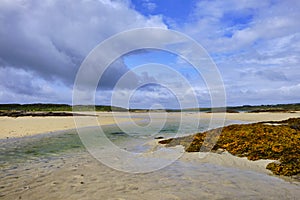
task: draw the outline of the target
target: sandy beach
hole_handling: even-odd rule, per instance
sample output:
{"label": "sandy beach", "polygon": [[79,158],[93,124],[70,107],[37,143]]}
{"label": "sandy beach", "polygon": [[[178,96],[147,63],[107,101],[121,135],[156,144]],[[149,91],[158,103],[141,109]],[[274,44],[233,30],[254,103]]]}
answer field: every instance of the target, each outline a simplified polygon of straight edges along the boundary
{"label": "sandy beach", "polygon": [[[149,117],[148,113],[115,113],[97,112],[98,118],[88,116],[78,117],[80,122],[79,124],[75,124],[73,117],[20,117],[16,118],[8,117],[0,117],[0,124],[1,130],[0,135],[0,139],[20,137],[34,135],[38,134],[71,129],[89,126],[93,126],[113,124],[117,121],[120,123],[127,122],[131,120],[138,120]],[[284,120],[290,118],[296,117],[300,117],[300,111],[295,113],[227,113],[225,114],[227,120],[234,120],[248,122],[271,121],[277,121]],[[210,119],[213,115],[210,113],[182,113],[183,117],[188,116],[197,119]],[[214,113],[214,118],[221,118],[225,115],[223,113]],[[181,115],[180,113],[167,113],[171,116],[177,117]],[[153,115],[158,117],[162,115],[158,113],[153,113]]]}
{"label": "sandy beach", "polygon": [[[118,171],[107,166],[97,160],[84,149],[78,151],[59,154],[47,159],[30,159],[22,163],[17,163],[1,171],[0,184],[0,199],[42,199],[46,200],[59,199],[135,199],[223,199],[295,199],[300,195],[300,184],[288,178],[284,179],[274,176],[265,167],[271,160],[250,161],[245,158],[238,158],[226,152],[220,154],[214,153],[208,153],[200,158],[198,153],[185,153],[178,159],[164,168],[148,173],[135,174]],[[1,138],[14,138],[71,129],[82,127],[113,124],[117,121],[124,124],[131,120],[138,121],[149,117],[149,113],[104,113],[97,113],[99,117],[82,116],[76,126],[73,117],[21,117],[17,118],[5,117],[0,118]],[[226,119],[246,122],[269,121],[283,120],[294,117],[300,117],[300,112],[295,113],[226,113]],[[208,119],[212,118],[212,113],[183,113],[183,116],[193,119]],[[157,145],[157,140],[151,140],[152,149],[145,155],[151,155],[152,151],[165,147]],[[161,113],[151,113],[152,118],[165,116]],[[183,147],[178,146],[170,150],[183,152]],[[168,113],[172,117],[179,117],[181,113]],[[221,118],[223,114],[215,113],[214,118]]]}

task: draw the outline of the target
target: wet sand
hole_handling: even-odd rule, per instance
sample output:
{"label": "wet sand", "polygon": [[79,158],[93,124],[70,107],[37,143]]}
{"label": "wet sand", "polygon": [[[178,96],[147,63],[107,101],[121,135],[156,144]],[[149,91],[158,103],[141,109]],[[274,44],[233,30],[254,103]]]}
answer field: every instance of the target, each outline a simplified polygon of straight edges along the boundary
{"label": "wet sand", "polygon": [[26,199],[30,200],[41,199],[47,200],[56,199],[78,199],[87,200],[110,199],[143,199],[147,200],[152,199],[158,199],[162,200],[171,199],[251,199],[297,199],[300,194],[300,185],[297,183],[293,183],[262,173],[237,167],[229,167],[207,162],[210,159],[203,161],[199,161],[196,155],[186,154],[180,159],[165,168],[150,173],[138,174],[124,173],[110,168],[102,164],[93,158],[86,152],[82,152],[66,157],[57,158],[49,162],[31,162],[6,172],[7,176],[1,177],[0,186],[0,195],[2,200],[15,199]]}

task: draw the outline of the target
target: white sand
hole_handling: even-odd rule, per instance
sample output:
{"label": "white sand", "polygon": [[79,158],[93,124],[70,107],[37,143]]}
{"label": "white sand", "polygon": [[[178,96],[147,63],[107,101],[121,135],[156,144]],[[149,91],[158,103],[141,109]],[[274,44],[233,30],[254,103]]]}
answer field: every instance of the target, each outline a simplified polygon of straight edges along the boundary
{"label": "white sand", "polygon": [[114,116],[116,117],[118,122],[126,122],[132,120],[124,117],[125,113],[117,113],[113,116],[111,113],[107,113],[103,112],[98,114],[100,115],[97,117],[84,116],[76,117],[76,119],[80,119],[78,124],[75,124],[74,118],[72,116],[68,117],[20,117],[16,118],[10,117],[0,117],[0,139],[20,137],[34,135],[38,134],[71,129],[90,126],[97,126],[102,125],[115,124]]}

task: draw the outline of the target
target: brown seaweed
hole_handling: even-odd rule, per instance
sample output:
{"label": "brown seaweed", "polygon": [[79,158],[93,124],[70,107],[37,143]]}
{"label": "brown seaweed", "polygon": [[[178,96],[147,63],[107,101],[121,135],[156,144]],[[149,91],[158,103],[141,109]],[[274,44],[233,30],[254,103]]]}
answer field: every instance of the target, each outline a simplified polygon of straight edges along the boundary
{"label": "brown seaweed", "polygon": [[[186,152],[198,152],[204,149],[211,149],[209,143],[205,142],[208,135],[208,141],[213,141],[210,145],[214,145],[212,151],[215,151],[219,149],[225,149],[230,153],[236,156],[242,157],[246,157],[250,160],[269,159],[278,161],[268,164],[266,168],[270,170],[277,175],[292,176],[300,173],[300,118],[293,118],[275,123],[277,125],[272,125],[274,122],[247,124],[231,125],[221,128],[211,130],[203,133],[199,133],[189,136],[164,140],[158,142],[167,146],[184,145]],[[218,134],[220,130],[222,134]]]}

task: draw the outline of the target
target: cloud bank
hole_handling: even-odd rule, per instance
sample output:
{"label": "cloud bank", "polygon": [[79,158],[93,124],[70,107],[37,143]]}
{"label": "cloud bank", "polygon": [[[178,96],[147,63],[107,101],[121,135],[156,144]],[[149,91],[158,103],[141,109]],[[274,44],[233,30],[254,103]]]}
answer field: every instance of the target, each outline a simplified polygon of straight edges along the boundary
{"label": "cloud bank", "polygon": [[[77,70],[84,59],[95,46],[115,34],[132,28],[155,27],[177,30],[192,37],[206,49],[218,66],[224,81],[228,105],[283,103],[299,102],[300,96],[300,56],[300,2],[296,0],[278,1],[261,1],[257,0],[249,1],[230,0],[226,1],[211,1],[205,0],[173,3],[172,6],[169,1],[147,0],[140,1],[114,0],[47,0],[43,1],[35,0],[1,0],[0,8],[0,103],[30,103],[37,102],[72,103],[72,89]],[[115,61],[100,82],[99,93],[96,98],[99,104],[109,104],[113,86],[120,77],[131,70],[123,58]],[[140,107],[147,106],[152,102],[174,102],[174,96],[164,89],[150,86],[137,92],[133,101]],[[181,62],[176,62],[172,60],[171,64],[176,68],[180,69],[184,76],[190,81],[199,101],[203,102],[203,106],[209,105],[209,93],[200,77],[195,77],[192,72]],[[145,75],[132,73],[130,81],[137,82],[141,81],[145,78],[152,78]],[[158,61],[165,59],[164,65],[171,60],[166,57],[158,57]],[[140,36],[128,40],[128,44],[133,44]],[[148,54],[142,51],[130,56]],[[164,76],[166,82],[173,77]],[[185,90],[177,83],[178,90]],[[147,102],[143,103],[143,97],[147,97]],[[182,12],[177,11],[182,6]],[[186,90],[187,98],[190,94]]]}

